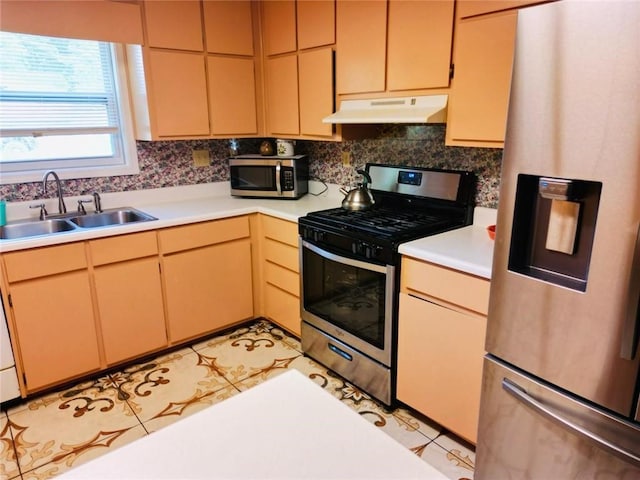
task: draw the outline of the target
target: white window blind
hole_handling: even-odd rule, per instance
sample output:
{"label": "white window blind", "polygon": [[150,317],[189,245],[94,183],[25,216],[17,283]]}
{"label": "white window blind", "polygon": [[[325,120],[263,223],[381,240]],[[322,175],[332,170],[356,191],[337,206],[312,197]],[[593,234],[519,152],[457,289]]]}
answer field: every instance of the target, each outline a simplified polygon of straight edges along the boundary
{"label": "white window blind", "polygon": [[62,172],[63,176],[78,176],[75,170],[81,168],[97,171],[104,167],[127,165],[125,130],[119,99],[120,88],[118,84],[112,45],[108,43],[0,32],[0,168],[4,178],[10,172],[39,172],[52,168]]}

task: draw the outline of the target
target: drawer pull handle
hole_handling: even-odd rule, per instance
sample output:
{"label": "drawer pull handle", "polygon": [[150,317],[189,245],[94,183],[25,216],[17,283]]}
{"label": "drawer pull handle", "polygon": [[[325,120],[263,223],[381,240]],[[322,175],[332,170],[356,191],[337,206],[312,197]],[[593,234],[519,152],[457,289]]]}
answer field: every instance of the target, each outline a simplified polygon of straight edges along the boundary
{"label": "drawer pull handle", "polygon": [[328,348],[333,352],[340,356],[349,361],[353,361],[353,357],[349,354],[340,349],[334,345],[332,344],[328,344]]}

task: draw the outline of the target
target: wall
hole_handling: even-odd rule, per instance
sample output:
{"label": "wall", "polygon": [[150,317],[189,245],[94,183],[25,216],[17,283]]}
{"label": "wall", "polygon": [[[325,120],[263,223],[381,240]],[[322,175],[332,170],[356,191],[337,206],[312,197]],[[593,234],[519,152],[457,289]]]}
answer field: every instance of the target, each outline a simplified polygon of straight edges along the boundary
{"label": "wall", "polygon": [[[377,163],[471,170],[478,176],[477,205],[493,208],[497,207],[502,149],[444,147],[445,125],[413,125],[409,126],[380,126],[376,138],[356,141],[328,142],[296,141],[296,153],[306,153],[310,155],[310,173],[312,178],[342,185],[354,185],[360,177],[354,172],[369,162]],[[102,193],[194,184],[229,180],[227,161],[229,153],[229,140],[202,140],[198,141],[137,142],[140,174],[133,175],[87,179],[63,180],[65,195],[89,194],[95,191]],[[27,201],[42,198],[41,182],[0,186],[0,197],[10,201]],[[211,167],[194,167],[191,157],[191,149],[209,149],[211,154]],[[239,153],[257,153],[261,139],[243,139],[239,141]],[[342,166],[342,152],[350,152],[353,161],[350,167]]]}

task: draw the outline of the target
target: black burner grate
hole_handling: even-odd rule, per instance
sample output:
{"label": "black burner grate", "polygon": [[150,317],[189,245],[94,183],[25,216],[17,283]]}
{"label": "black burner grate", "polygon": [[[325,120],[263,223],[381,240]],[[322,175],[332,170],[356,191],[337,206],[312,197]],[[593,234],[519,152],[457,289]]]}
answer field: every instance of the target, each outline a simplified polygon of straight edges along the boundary
{"label": "black burner grate", "polygon": [[368,210],[351,211],[339,208],[309,213],[309,217],[331,224],[345,230],[356,230],[389,237],[401,236],[416,231],[426,231],[451,221],[449,219],[433,215],[423,211],[415,210],[401,210],[389,208],[376,208]]}

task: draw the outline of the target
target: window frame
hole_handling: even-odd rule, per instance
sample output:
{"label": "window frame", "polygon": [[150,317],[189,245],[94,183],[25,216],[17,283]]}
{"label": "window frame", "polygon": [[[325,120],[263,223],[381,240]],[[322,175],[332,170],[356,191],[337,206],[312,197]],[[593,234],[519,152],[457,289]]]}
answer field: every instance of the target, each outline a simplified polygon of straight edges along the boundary
{"label": "window frame", "polygon": [[[98,162],[95,166],[87,165],[89,159],[84,158],[72,159],[51,159],[39,161],[0,163],[0,184],[2,185],[40,181],[47,170],[55,170],[61,179],[90,178],[140,174],[134,129],[134,122],[128,76],[125,48],[123,44],[105,42],[110,45],[114,78],[115,93],[120,123],[119,128],[122,149],[120,163],[104,164],[104,160]],[[24,168],[18,168],[19,164]]]}

